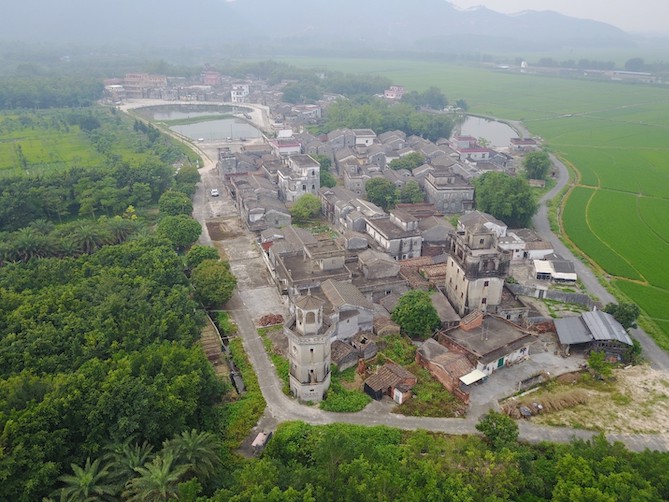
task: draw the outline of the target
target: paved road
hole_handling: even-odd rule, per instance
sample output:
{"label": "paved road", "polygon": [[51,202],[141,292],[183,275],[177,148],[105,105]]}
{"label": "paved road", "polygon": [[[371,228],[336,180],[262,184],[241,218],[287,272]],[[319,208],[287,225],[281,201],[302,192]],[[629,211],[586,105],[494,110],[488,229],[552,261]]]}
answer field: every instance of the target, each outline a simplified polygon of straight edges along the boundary
{"label": "paved road", "polygon": [[[552,162],[558,169],[558,176],[556,186],[541,198],[539,209],[533,220],[533,227],[541,237],[552,242],[555,251],[563,257],[570,260],[574,263],[576,272],[588,290],[599,298],[600,302],[604,305],[611,302],[617,303],[616,299],[599,281],[590,268],[574,255],[551,230],[548,220],[546,202],[556,196],[559,191],[566,186],[569,181],[569,173],[567,168],[556,156],[550,155]],[[633,329],[632,334],[639,342],[643,350],[643,355],[654,369],[669,371],[669,354],[659,348],[652,338],[641,329]]]}
{"label": "paved road", "polygon": [[[282,385],[258,335],[251,312],[257,311],[256,307],[245,304],[244,298],[254,298],[253,292],[246,289],[240,291],[238,287],[227,306],[233,319],[238,326],[243,346],[256,373],[260,388],[267,405],[265,414],[261,421],[263,427],[272,428],[282,421],[300,420],[313,425],[320,425],[337,422],[369,426],[384,425],[407,430],[421,429],[450,434],[476,434],[475,426],[478,417],[489,409],[497,406],[497,402],[477,404],[466,419],[411,417],[390,413],[390,406],[386,401],[372,403],[359,413],[329,413],[314,407],[303,405],[285,395],[282,390]],[[207,221],[220,216],[232,217],[236,212],[234,204],[225,190],[221,190],[221,196],[215,199],[209,197],[209,188],[219,185],[212,155],[201,150],[205,164],[201,170],[202,180],[198,185],[194,199],[193,216],[202,224],[203,230],[200,243],[207,244],[212,242],[206,226]],[[549,427],[524,422],[519,424],[521,439],[532,442],[544,441],[567,442],[574,438],[589,439],[595,432],[567,428]],[[659,435],[607,435],[608,439],[621,441],[631,450],[639,451],[648,448],[669,452],[669,438]],[[249,266],[249,275],[253,275],[254,266],[260,258],[254,245],[255,257],[249,248],[244,256],[229,254],[232,268]],[[244,285],[244,288],[254,288],[267,294],[267,284],[259,285]],[[252,243],[254,237],[243,229],[248,242]],[[190,146],[199,150],[198,145]]]}

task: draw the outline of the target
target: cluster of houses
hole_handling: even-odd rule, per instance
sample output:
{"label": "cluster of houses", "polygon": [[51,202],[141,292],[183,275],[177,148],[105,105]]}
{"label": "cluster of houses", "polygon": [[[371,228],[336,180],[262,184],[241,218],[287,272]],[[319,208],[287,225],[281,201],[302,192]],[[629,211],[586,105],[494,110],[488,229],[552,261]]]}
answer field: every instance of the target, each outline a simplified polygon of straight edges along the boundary
{"label": "cluster of houses", "polygon": [[[502,156],[479,146],[473,138],[456,137],[450,142],[439,145],[395,131],[377,136],[373,131],[340,129],[322,138],[286,130],[265,144],[244,146],[237,154],[221,148],[217,168],[247,227],[256,232],[266,266],[289,306],[290,316],[284,326],[292,394],[303,401],[323,400],[331,381],[331,366],[343,371],[375,356],[387,335],[400,332],[390,316],[399,298],[411,288],[428,289],[441,321],[440,330],[417,350],[417,362],[466,404],[470,388],[500,368],[527,359],[534,336],[528,329],[528,318],[538,315],[508,288],[505,281],[514,262],[532,263],[535,280],[576,281],[572,265],[556,256],[551,245],[529,229],[511,229],[492,216],[473,210],[474,190],[470,182],[472,169],[506,169]],[[390,179],[398,188],[412,178],[424,189],[425,203],[401,204],[387,212],[365,199],[365,182],[375,177]],[[409,398],[417,377],[390,361],[364,381],[364,390],[377,399],[386,394],[400,403]],[[336,234],[315,235],[291,224],[289,206],[307,192],[320,198],[323,215]],[[426,163],[413,171],[391,170],[387,165],[392,159],[416,151],[425,157]],[[316,154],[333,159],[333,169],[343,183],[334,187],[320,187],[320,166]],[[455,228],[444,215],[461,213]],[[626,341],[616,337],[611,343],[620,352]]]}
{"label": "cluster of houses", "polygon": [[[532,263],[533,279],[540,281],[576,281],[573,265],[555,255],[552,246],[529,229],[511,229],[491,216],[474,210],[473,178],[491,170],[514,174],[514,156],[482,146],[474,137],[458,136],[433,142],[395,130],[378,135],[371,129],[338,129],[320,137],[286,128],[318,122],[330,96],[321,103],[300,106],[280,103],[280,89],[232,79],[206,69],[198,83],[170,82],[160,75],[134,74],[108,84],[107,93],[113,101],[134,97],[271,103],[274,122],[281,127],[275,137],[261,143],[244,144],[237,153],[221,147],[216,167],[244,222],[256,234],[268,270],[289,306],[290,315],[284,325],[291,392],[302,401],[321,401],[331,383],[331,367],[341,371],[374,357],[387,336],[401,332],[390,317],[399,298],[411,288],[430,290],[432,302],[441,320],[440,330],[419,347],[415,360],[465,403],[471,387],[500,368],[527,359],[533,336],[527,322],[536,313],[505,285],[512,263]],[[563,347],[597,347],[618,358],[631,343],[607,314],[596,312],[555,324]],[[364,381],[364,390],[377,400],[386,394],[400,404],[409,398],[417,377],[390,360]],[[414,180],[424,193],[424,203],[402,204],[387,212],[366,199],[365,183],[374,178],[386,178],[399,189]],[[293,225],[289,207],[307,192],[320,198],[323,215],[337,235],[315,235]],[[340,184],[332,188],[320,186],[321,167],[315,156],[328,157]],[[391,162],[412,153],[419,154],[425,162],[413,170],[388,168]],[[514,155],[538,149],[536,140],[514,137],[506,150]],[[394,85],[383,94],[386,99],[400,99],[405,89]],[[444,215],[461,215],[455,228]]]}

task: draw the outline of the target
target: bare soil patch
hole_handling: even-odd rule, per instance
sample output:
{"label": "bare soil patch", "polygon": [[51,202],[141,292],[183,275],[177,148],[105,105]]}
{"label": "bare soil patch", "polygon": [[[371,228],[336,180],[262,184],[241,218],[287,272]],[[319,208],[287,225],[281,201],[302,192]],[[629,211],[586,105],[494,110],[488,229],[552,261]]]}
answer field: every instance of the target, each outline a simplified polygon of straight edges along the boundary
{"label": "bare soil patch", "polygon": [[[576,377],[572,374],[566,375],[533,394],[518,400],[539,402],[543,399],[557,401],[562,397],[565,402],[565,408],[550,412],[546,409],[530,420],[541,424],[557,426],[565,426],[617,433],[658,434],[669,434],[669,373],[655,370],[644,365],[614,371],[614,380],[610,382],[600,382]],[[570,406],[571,397],[574,405]],[[585,393],[586,399],[581,399]]]}
{"label": "bare soil patch", "polygon": [[234,226],[229,224],[225,221],[207,221],[206,225],[211,239],[215,241],[222,241],[228,239],[235,238],[243,234],[236,226]]}

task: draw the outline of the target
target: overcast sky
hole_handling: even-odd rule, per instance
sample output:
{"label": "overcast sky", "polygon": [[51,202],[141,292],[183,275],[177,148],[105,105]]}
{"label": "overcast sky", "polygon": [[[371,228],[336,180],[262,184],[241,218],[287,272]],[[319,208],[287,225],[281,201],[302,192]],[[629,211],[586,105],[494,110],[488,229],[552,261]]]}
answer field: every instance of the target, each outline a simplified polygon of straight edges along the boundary
{"label": "overcast sky", "polygon": [[552,10],[567,15],[580,18],[588,18],[608,23],[627,31],[641,33],[669,33],[669,0],[450,0],[450,2],[459,7],[468,7],[483,5],[498,12],[513,13],[525,10]]}

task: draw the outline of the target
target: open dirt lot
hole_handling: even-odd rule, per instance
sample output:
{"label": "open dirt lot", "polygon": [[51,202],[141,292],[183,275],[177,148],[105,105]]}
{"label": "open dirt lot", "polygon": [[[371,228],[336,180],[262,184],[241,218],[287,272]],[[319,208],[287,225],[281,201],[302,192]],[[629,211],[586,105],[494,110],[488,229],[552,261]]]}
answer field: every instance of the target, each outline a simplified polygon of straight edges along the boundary
{"label": "open dirt lot", "polygon": [[[603,431],[603,432],[665,434],[669,433],[669,374],[652,369],[645,365],[614,371],[615,381],[608,383],[596,382],[586,385],[566,382],[557,386],[550,392],[554,394],[567,392],[571,389],[579,389],[587,394],[587,402],[568,409],[536,416],[529,420],[537,423],[549,425],[559,425]],[[547,391],[540,391],[527,398],[538,401]]]}

